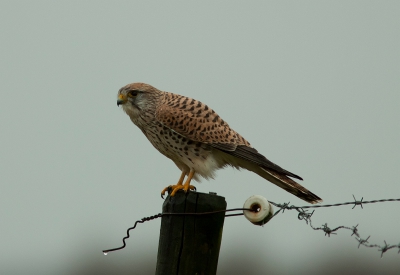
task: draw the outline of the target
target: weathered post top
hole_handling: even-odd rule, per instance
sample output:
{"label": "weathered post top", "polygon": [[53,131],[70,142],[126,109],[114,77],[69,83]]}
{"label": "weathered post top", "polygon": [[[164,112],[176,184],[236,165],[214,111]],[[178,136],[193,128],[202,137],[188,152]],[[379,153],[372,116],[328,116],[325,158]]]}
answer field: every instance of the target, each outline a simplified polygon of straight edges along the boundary
{"label": "weathered post top", "polygon": [[[208,275],[216,274],[219,253],[222,235],[225,212],[202,215],[166,215],[162,217],[157,262],[156,275],[164,274],[169,275],[205,274]],[[173,197],[168,196],[163,204],[163,213],[201,213],[222,210],[226,210],[226,203],[225,198],[214,194],[209,194],[193,192],[186,193],[179,192]]]}

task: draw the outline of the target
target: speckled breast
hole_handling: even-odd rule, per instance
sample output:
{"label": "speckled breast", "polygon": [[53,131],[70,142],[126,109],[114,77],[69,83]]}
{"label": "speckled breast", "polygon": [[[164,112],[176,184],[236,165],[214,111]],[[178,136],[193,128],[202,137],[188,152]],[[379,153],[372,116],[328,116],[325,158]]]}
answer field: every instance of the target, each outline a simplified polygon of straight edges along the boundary
{"label": "speckled breast", "polygon": [[208,145],[193,141],[179,134],[165,126],[160,123],[156,123],[155,127],[150,127],[146,130],[143,131],[153,146],[163,154],[174,161],[181,162],[190,167],[196,164],[197,159],[202,161],[206,160],[212,149]]}

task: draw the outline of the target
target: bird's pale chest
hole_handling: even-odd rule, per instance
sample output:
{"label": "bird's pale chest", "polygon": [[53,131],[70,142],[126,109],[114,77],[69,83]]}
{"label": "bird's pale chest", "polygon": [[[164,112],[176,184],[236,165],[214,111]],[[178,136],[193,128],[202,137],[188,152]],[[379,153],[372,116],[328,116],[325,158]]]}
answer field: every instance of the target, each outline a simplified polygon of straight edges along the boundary
{"label": "bird's pale chest", "polygon": [[158,123],[141,131],[143,132],[155,148],[163,154],[176,162],[181,162],[190,167],[196,164],[196,162],[200,160],[204,161],[208,156],[212,150],[207,146],[199,142],[195,142],[181,135],[165,126]]}

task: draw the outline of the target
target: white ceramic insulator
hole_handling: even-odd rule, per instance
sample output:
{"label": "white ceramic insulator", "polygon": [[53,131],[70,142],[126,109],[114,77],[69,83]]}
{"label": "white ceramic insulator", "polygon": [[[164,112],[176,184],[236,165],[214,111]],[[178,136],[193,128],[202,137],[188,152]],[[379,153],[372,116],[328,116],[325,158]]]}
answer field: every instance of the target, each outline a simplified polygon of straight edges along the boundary
{"label": "white ceramic insulator", "polygon": [[256,225],[263,225],[269,221],[273,216],[273,206],[269,203],[267,199],[259,195],[254,195],[250,197],[245,201],[243,208],[258,209],[258,212],[255,212],[247,210],[243,210],[244,216],[251,222]]}

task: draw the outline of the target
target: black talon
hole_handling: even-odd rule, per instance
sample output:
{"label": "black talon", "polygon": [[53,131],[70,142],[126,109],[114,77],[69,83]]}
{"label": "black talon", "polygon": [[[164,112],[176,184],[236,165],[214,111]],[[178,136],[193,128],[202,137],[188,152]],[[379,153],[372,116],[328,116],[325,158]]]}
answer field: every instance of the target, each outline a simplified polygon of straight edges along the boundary
{"label": "black talon", "polygon": [[[168,195],[171,193],[172,185],[170,185],[168,186],[166,191],[168,192]],[[161,198],[164,199],[164,194],[161,193]]]}

